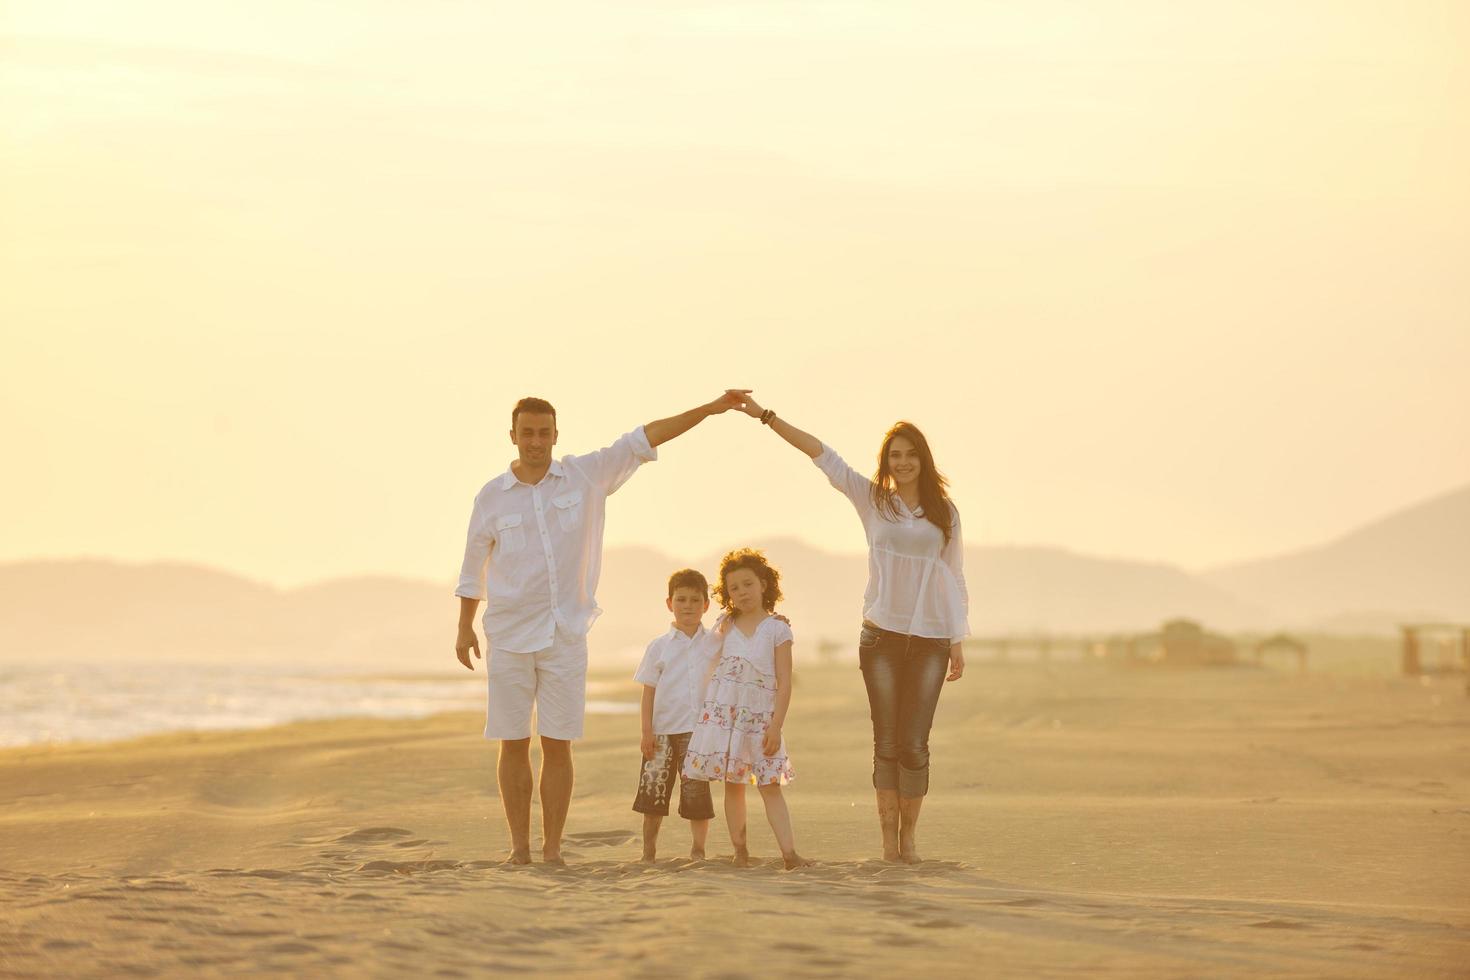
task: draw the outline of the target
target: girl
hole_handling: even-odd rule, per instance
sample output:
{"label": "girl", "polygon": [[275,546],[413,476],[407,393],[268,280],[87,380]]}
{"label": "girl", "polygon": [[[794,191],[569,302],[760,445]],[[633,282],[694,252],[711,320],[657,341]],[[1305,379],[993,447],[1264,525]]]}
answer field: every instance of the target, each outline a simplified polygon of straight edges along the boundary
{"label": "girl", "polygon": [[879,451],[877,472],[871,480],[848,465],[830,447],[747,398],[742,410],[771,428],[789,444],[806,454],[855,508],[863,524],[869,549],[869,575],[859,642],[860,663],[868,694],[874,738],[873,778],[885,860],[919,863],[915,829],[929,784],[929,735],[943,682],[960,680],[965,668],[962,641],[968,632],[968,596],[963,569],[963,546],[959,516],[924,435],[911,423],[899,421],[886,433]]}
{"label": "girl", "polygon": [[756,785],[788,870],[810,864],[797,853],[789,812],[780,787],[794,778],[781,732],[791,700],[793,634],[788,625],[772,613],[781,596],[778,573],[757,549],[741,549],[725,555],[713,593],[726,613],[716,628],[723,637],[723,648],[709,680],[685,758],[684,773],[691,779],[724,782],[724,807],[737,867],[750,866],[746,821],[745,786]]}

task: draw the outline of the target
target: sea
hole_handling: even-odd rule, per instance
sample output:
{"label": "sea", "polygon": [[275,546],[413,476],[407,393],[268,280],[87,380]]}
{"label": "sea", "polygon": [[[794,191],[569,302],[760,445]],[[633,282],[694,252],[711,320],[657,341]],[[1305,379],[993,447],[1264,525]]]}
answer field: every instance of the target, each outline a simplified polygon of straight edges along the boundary
{"label": "sea", "polygon": [[[254,729],[306,720],[359,717],[392,719],[419,718],[444,712],[483,711],[487,693],[483,669],[461,675],[364,674],[351,669],[284,665],[219,666],[194,663],[0,663],[0,747],[114,741],[162,733]],[[588,712],[598,714],[637,714],[638,705],[632,684],[592,680],[588,686]]]}

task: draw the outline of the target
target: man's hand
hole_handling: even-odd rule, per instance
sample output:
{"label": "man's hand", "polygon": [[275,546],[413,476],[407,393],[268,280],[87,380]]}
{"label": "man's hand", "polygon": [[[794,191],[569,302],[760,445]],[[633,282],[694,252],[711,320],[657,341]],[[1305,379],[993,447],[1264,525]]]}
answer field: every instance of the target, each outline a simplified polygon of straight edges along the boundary
{"label": "man's hand", "polygon": [[782,737],[782,732],[779,727],[769,726],[764,733],[762,740],[762,750],[765,756],[770,757],[776,754],[780,748]]}
{"label": "man's hand", "polygon": [[754,418],[759,418],[763,413],[764,409],[752,398],[746,397],[741,405],[737,406],[746,414]]}
{"label": "man's hand", "polygon": [[946,681],[956,681],[962,677],[965,666],[962,643],[951,644],[949,656],[950,668]]}
{"label": "man's hand", "polygon": [[457,659],[468,669],[474,670],[469,654],[473,650],[476,659],[481,659],[481,655],[477,636],[472,626],[466,627],[462,626],[459,630],[455,646]]}
{"label": "man's hand", "polygon": [[710,403],[711,414],[721,414],[731,409],[739,409],[744,410],[749,395],[753,389],[727,389],[722,396]]}
{"label": "man's hand", "polygon": [[642,732],[640,742],[640,752],[644,760],[652,760],[656,749],[656,737],[653,732],[647,730]]}

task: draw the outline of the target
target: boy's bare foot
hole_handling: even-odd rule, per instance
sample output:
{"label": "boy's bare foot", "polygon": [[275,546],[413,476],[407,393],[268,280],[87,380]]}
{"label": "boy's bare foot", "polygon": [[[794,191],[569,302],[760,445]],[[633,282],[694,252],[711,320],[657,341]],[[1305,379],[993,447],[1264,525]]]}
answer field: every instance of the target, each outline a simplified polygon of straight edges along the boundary
{"label": "boy's bare foot", "polygon": [[690,858],[693,860],[697,860],[702,861],[706,859],[705,851],[701,848],[696,847],[692,847],[690,853]]}
{"label": "boy's bare foot", "polygon": [[736,867],[750,867],[751,861],[748,849],[744,848],[736,848],[732,863]]}
{"label": "boy's bare foot", "polygon": [[512,850],[509,854],[504,863],[515,865],[530,865],[532,862],[529,848]]}
{"label": "boy's bare foot", "polygon": [[784,865],[786,870],[792,870],[798,868],[811,866],[814,862],[802,857],[794,851],[783,854]]}

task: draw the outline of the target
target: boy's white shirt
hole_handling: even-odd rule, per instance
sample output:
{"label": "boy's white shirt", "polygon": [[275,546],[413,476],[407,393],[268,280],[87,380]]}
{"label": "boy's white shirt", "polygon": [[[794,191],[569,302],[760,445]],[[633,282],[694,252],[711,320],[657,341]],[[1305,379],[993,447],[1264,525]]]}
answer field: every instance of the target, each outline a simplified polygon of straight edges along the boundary
{"label": "boy's white shirt", "polygon": [[701,625],[692,637],[673,626],[664,634],[651,641],[634,676],[635,681],[654,688],[653,733],[659,735],[692,732],[702,703],[707,677],[723,644],[723,637]]}

